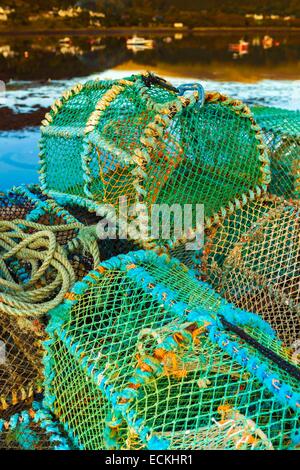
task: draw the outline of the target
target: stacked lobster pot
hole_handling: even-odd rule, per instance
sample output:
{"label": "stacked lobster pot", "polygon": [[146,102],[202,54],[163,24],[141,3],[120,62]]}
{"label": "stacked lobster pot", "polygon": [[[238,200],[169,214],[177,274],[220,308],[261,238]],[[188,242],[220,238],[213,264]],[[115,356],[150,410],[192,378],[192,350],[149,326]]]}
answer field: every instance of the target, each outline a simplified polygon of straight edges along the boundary
{"label": "stacked lobster pot", "polygon": [[300,111],[285,110],[278,108],[257,106],[252,108],[255,118],[263,131],[264,140],[268,146],[271,163],[271,170],[272,178],[269,190],[270,193],[289,199],[299,199],[300,195]]}
{"label": "stacked lobster pot", "polygon": [[[45,353],[38,377],[43,377],[43,405],[29,402],[12,416],[12,400],[2,399],[6,413],[0,425],[0,443],[9,440],[18,448],[56,448],[101,449],[206,449],[251,450],[296,449],[300,443],[300,372],[296,344],[299,337],[299,210],[297,183],[297,145],[286,148],[287,134],[297,139],[298,131],[288,131],[283,119],[275,125],[266,118],[272,111],[255,108],[254,113],[242,102],[216,92],[205,92],[200,84],[175,86],[150,73],[119,80],[96,80],[74,86],[54,102],[41,127],[40,186],[19,187],[3,197],[0,239],[4,257],[0,265],[3,314],[23,333],[25,326],[39,331]],[[153,210],[163,206],[170,209],[169,232],[164,234],[160,215],[154,220],[157,233],[153,234]],[[16,349],[26,340],[9,339]],[[180,217],[188,207],[191,211],[190,218]],[[194,248],[186,250],[188,241]]]}

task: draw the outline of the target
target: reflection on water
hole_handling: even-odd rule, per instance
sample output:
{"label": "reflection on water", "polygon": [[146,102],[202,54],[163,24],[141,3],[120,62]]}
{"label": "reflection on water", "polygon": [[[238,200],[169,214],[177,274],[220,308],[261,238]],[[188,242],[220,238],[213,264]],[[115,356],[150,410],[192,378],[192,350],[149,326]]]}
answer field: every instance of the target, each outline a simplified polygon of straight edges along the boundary
{"label": "reflection on water", "polygon": [[[275,38],[266,34],[262,37],[258,36],[254,36],[251,41],[249,40],[244,40],[242,37],[238,42],[229,44],[229,49],[233,54],[232,58],[237,59],[249,54],[251,50],[251,45],[252,48],[259,47],[263,48],[264,50],[268,49],[272,49],[274,47],[278,47],[282,45],[281,40]],[[283,40],[283,44],[287,44],[285,40]]]}
{"label": "reflection on water", "polygon": [[148,67],[160,67],[178,76],[191,76],[199,78],[216,78],[220,80],[255,80],[265,78],[299,78],[300,67],[299,63],[300,55],[299,50],[300,36],[296,34],[244,34],[238,33],[231,34],[185,35],[177,33],[173,36],[141,37],[115,37],[77,36],[65,37],[47,36],[22,38],[0,37],[0,71],[2,79],[33,80],[62,79],[88,75],[134,61],[136,65],[144,65]]}
{"label": "reflection on water", "polygon": [[[134,39],[134,36],[122,37],[73,36],[69,37],[46,36],[27,38],[0,37],[0,86],[3,79],[6,83],[6,92],[0,91],[0,129],[14,129],[31,126],[33,121],[29,119],[42,108],[46,108],[67,88],[78,82],[97,77],[108,78],[116,78],[125,76],[137,71],[150,70],[170,78],[176,84],[186,81],[201,80],[206,90],[216,89],[226,94],[238,97],[250,104],[257,103],[294,109],[300,108],[300,35],[292,34],[234,34],[213,34],[193,36],[177,33],[171,36],[159,36]],[[37,182],[38,143],[39,128],[0,132],[0,190],[22,183]],[[22,120],[20,127],[14,127],[12,117],[20,116]],[[1,125],[1,107],[2,109],[2,123],[7,124],[7,120],[11,119],[11,126]]]}

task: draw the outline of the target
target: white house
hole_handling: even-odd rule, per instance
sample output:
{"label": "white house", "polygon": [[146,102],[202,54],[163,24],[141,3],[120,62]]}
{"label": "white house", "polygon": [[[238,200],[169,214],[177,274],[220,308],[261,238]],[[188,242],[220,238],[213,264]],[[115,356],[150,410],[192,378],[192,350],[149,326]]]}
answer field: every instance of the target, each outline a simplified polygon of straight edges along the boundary
{"label": "white house", "polygon": [[246,14],[245,17],[247,18],[251,18],[255,20],[256,21],[262,21],[264,19],[264,15],[260,14]]}
{"label": "white house", "polygon": [[105,14],[100,12],[95,12],[90,10],[89,13],[90,17],[93,18],[105,18]]}
{"label": "white house", "polygon": [[66,18],[66,17],[70,18],[77,17],[81,14],[83,10],[82,11],[81,7],[69,7],[68,9],[64,10],[62,9],[58,10],[58,16],[62,18]]}

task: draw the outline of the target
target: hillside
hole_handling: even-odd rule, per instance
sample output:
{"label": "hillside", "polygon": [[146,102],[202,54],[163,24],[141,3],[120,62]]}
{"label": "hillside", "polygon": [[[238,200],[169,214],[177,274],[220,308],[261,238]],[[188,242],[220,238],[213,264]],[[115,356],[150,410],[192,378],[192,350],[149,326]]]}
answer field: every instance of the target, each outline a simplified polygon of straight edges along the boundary
{"label": "hillside", "polygon": [[[61,27],[72,28],[84,28],[92,25],[91,16],[87,10],[97,11],[105,14],[105,19],[101,20],[101,26],[147,26],[170,25],[174,22],[181,21],[187,26],[193,27],[198,26],[254,26],[258,24],[269,26],[299,26],[300,20],[300,0],[294,0],[239,0],[184,0],[37,0],[33,2],[28,0],[1,0],[1,7],[7,6],[15,10],[9,17],[9,21],[0,25],[8,28],[13,24],[28,26],[38,29],[43,25],[47,28],[57,28],[57,22]],[[47,19],[45,13],[60,8],[64,9],[71,6],[75,7],[79,6],[83,9],[81,13],[71,17],[60,18],[56,13]],[[245,18],[246,14],[264,15],[264,19],[250,18]]]}
{"label": "hillside", "polygon": [[34,2],[27,0],[1,0],[1,6],[8,6],[21,9],[34,11],[38,10],[43,11],[48,10],[54,7],[65,7],[78,5],[82,6],[91,7],[103,11],[115,8],[119,10],[128,11],[128,9],[140,8],[151,9],[156,12],[162,11],[163,12],[170,10],[197,12],[206,11],[211,13],[220,12],[232,14],[259,13],[267,14],[292,15],[300,15],[300,4],[299,0],[263,0],[265,1],[257,0],[210,0],[208,3],[207,0],[105,0],[35,0]]}

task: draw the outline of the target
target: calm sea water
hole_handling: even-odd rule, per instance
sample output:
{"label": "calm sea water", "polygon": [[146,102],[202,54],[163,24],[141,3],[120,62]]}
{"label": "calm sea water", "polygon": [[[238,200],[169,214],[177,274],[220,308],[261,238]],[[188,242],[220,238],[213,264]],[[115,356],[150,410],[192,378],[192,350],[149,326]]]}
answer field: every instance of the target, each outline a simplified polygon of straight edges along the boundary
{"label": "calm sea water", "polygon": [[[185,36],[179,34],[172,36],[155,36],[152,48],[127,48],[126,37],[72,37],[68,38],[48,37],[19,38],[0,37],[0,78],[5,84],[5,91],[0,91],[0,190],[22,183],[38,182],[37,172],[39,129],[29,127],[31,113],[36,112],[40,107],[46,108],[67,88],[73,84],[95,77],[110,78],[122,77],[138,71],[151,70],[162,75],[177,84],[184,82],[200,81],[207,90],[215,89],[246,101],[249,105],[256,103],[293,109],[300,109],[300,36],[293,34],[269,34],[269,38],[262,34],[236,34]],[[22,116],[22,129],[14,130],[14,124],[9,122],[11,112]]]}

